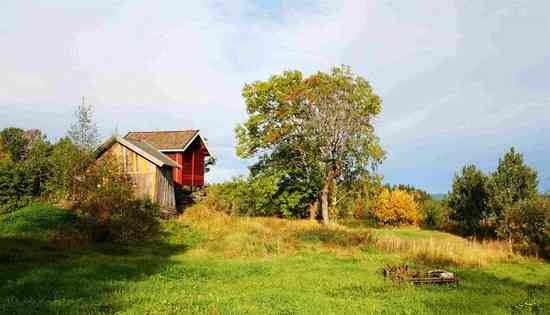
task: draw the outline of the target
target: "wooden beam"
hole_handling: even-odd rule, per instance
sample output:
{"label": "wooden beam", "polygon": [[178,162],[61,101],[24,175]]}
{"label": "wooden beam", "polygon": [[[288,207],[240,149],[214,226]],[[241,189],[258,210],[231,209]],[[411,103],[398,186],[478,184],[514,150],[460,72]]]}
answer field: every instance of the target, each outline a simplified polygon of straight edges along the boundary
{"label": "wooden beam", "polygon": [[192,151],[191,168],[191,186],[194,187],[195,168],[195,151]]}

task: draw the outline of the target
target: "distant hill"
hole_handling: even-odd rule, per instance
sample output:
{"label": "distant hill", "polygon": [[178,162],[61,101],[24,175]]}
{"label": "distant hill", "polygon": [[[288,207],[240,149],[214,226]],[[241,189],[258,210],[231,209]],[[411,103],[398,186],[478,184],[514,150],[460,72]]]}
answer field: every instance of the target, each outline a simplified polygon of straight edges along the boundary
{"label": "distant hill", "polygon": [[437,200],[441,200],[445,198],[448,195],[445,193],[435,193],[431,194],[432,197]]}

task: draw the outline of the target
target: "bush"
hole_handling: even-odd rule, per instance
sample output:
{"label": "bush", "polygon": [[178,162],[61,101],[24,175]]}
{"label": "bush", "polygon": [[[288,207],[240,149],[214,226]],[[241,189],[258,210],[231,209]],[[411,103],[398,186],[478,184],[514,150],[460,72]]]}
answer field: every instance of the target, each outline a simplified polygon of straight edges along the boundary
{"label": "bush", "polygon": [[29,170],[24,167],[19,163],[15,163],[9,160],[2,160],[0,163],[0,213],[7,213],[26,206],[31,203],[35,196],[33,196],[33,177]]}
{"label": "bush", "polygon": [[446,201],[442,201],[430,199],[423,202],[420,208],[420,214],[421,212],[423,226],[427,228],[441,230],[446,230],[450,222],[449,216],[450,210],[447,205]]}
{"label": "bush", "polygon": [[122,242],[140,240],[145,240],[154,237],[159,233],[160,225],[158,218],[159,214],[159,206],[148,200],[133,199],[129,198],[123,201],[118,201],[116,207],[110,208],[107,216],[97,215],[101,212],[95,210],[105,208],[105,205],[112,202],[109,197],[104,198],[92,198],[79,205],[79,211],[82,216],[83,222],[81,229],[85,231],[92,240],[99,242],[118,241]]}
{"label": "bush", "polygon": [[372,210],[373,214],[379,223],[390,225],[415,224],[421,220],[418,212],[418,207],[413,196],[405,191],[399,190],[399,189],[392,191],[384,189],[379,195]]}
{"label": "bush", "polygon": [[134,197],[134,184],[130,176],[114,161],[103,159],[91,165],[80,179],[78,189],[75,194],[76,199],[73,208],[82,216],[85,223],[85,227],[94,241],[119,241],[142,240],[152,237],[159,232],[159,206],[148,200],[141,200]]}
{"label": "bush", "polygon": [[48,198],[54,201],[65,200],[71,199],[74,192],[74,188],[80,184],[77,181],[79,177],[94,160],[94,158],[92,154],[81,149],[74,144],[67,138],[63,138],[53,145],[49,154],[48,158],[51,165],[51,175],[46,182],[45,187]]}
{"label": "bush", "polygon": [[509,207],[504,210],[500,224],[497,230],[498,236],[502,238],[511,240],[516,248],[526,253],[544,256],[550,259],[550,198],[537,197],[532,199],[520,201]]}
{"label": "bush", "polygon": [[308,214],[307,210],[309,193],[298,190],[290,190],[284,189],[281,176],[277,175],[262,175],[249,178],[237,177],[228,182],[212,185],[207,188],[206,197],[205,201],[207,205],[217,210],[232,214],[252,216],[275,216],[291,218],[304,217]]}
{"label": "bush", "polygon": [[276,215],[278,211],[275,206],[274,196],[277,191],[277,185],[276,178],[264,176],[253,179],[246,179],[242,177],[235,178],[228,182],[209,186],[207,190],[207,204],[218,210],[233,214],[256,216],[265,216]]}

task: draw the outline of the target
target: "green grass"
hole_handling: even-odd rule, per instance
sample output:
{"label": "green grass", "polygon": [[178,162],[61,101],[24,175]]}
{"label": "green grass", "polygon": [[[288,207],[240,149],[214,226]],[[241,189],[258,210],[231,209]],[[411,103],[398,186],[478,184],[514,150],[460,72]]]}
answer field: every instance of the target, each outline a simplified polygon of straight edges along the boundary
{"label": "green grass", "polygon": [[[85,246],[69,249],[60,249],[52,246],[48,239],[38,235],[61,225],[71,224],[70,215],[62,210],[41,205],[25,209],[0,219],[0,314],[270,314],[505,314],[515,312],[529,313],[532,308],[540,314],[550,313],[550,264],[528,259],[520,263],[491,263],[479,268],[447,266],[464,280],[458,287],[417,287],[389,282],[382,277],[380,271],[385,264],[408,263],[414,266],[417,262],[397,253],[384,252],[369,244],[374,241],[362,230],[338,227],[326,229],[309,222],[274,219],[246,219],[198,214],[204,209],[197,209],[177,220],[164,224],[164,235],[158,240],[136,244],[120,244]],[[375,230],[374,236],[396,236],[412,240],[433,237],[455,238],[449,234],[407,228]],[[42,210],[60,215],[41,215]],[[19,250],[6,253],[6,247]]]}
{"label": "green grass", "polygon": [[47,231],[58,226],[67,226],[76,221],[76,215],[65,210],[45,204],[34,204],[27,207],[23,208],[11,213],[0,215],[0,236],[5,236],[41,238],[45,236]]}

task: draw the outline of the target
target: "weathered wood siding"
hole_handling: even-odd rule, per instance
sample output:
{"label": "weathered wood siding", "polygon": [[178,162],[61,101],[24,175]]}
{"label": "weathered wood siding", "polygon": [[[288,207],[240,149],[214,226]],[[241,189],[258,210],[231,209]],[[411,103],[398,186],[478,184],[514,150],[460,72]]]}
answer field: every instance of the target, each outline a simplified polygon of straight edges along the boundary
{"label": "weathered wood siding", "polygon": [[172,169],[169,167],[165,167],[161,168],[157,168],[156,178],[157,180],[156,187],[157,185],[157,197],[156,195],[157,202],[165,207],[172,209],[175,209],[176,205],[172,175]]}
{"label": "weathered wood siding", "polygon": [[174,187],[171,173],[172,171],[170,167],[165,167],[162,169],[133,151],[118,143],[114,143],[104,154],[105,155],[113,157],[120,162],[126,172],[133,178],[135,186],[135,196],[139,198],[149,198],[153,201],[158,203],[161,207],[166,208],[175,209],[175,202]]}

